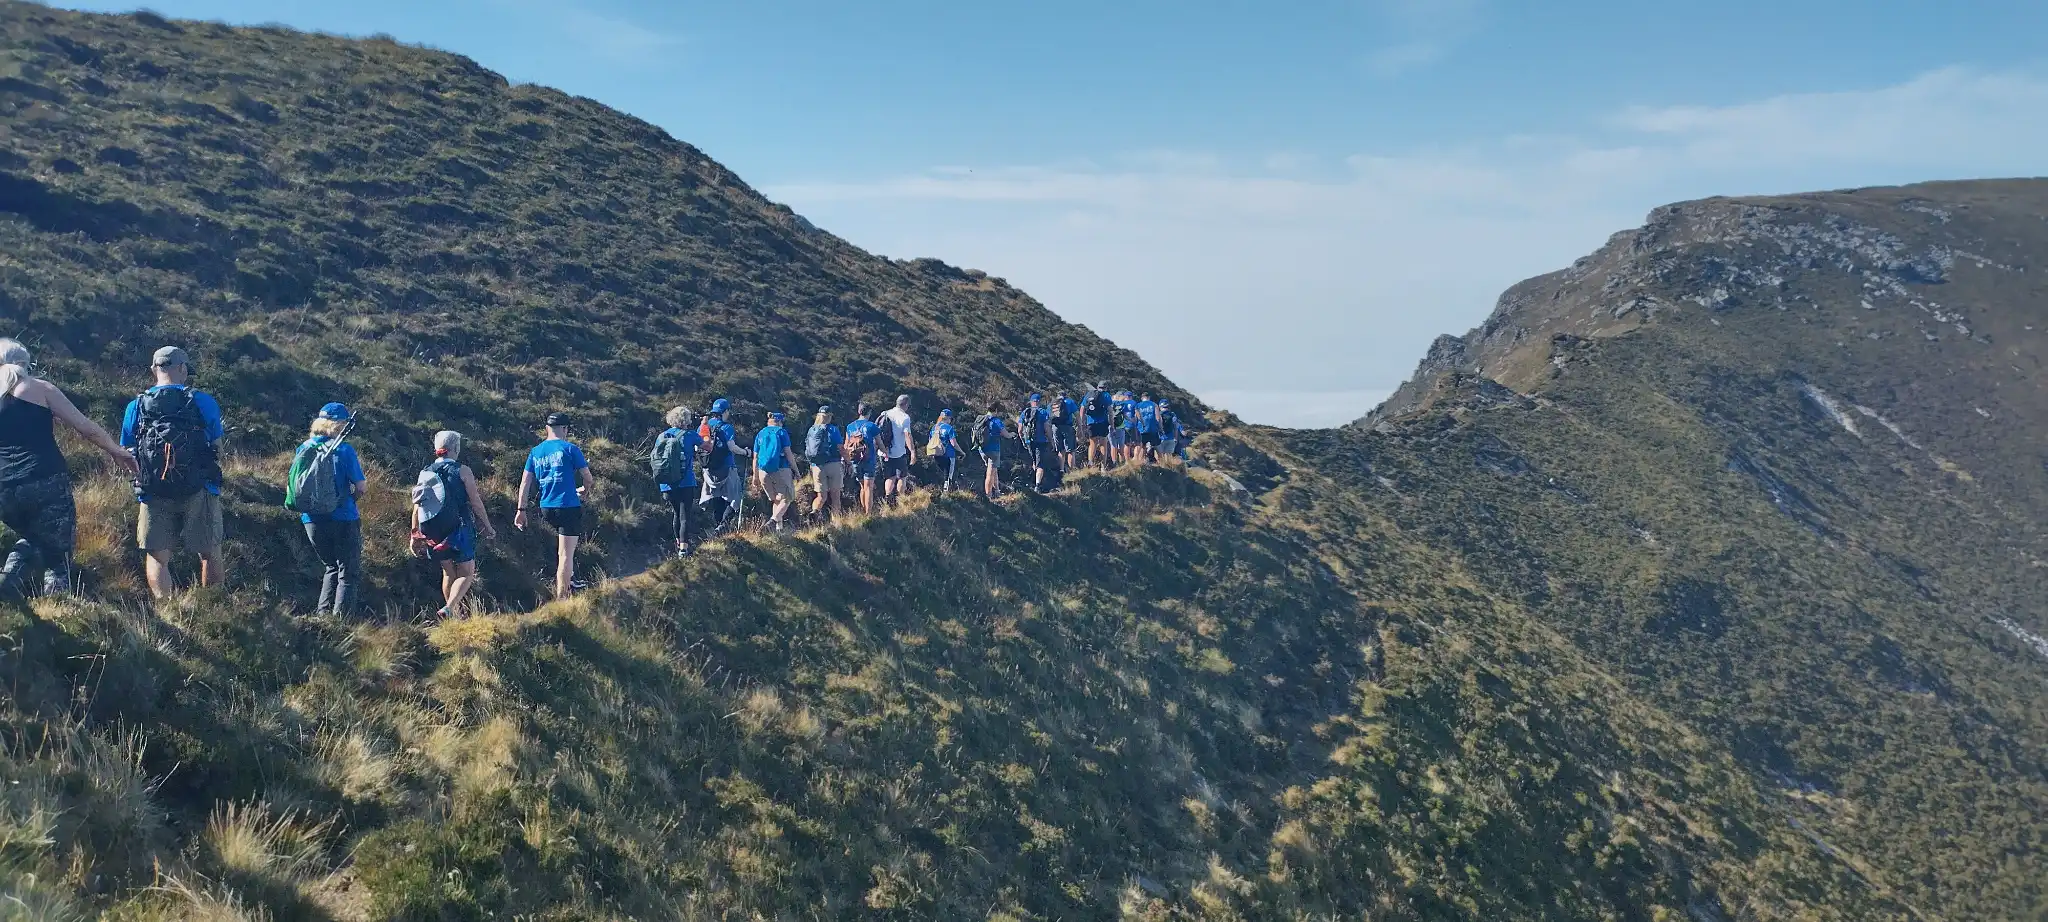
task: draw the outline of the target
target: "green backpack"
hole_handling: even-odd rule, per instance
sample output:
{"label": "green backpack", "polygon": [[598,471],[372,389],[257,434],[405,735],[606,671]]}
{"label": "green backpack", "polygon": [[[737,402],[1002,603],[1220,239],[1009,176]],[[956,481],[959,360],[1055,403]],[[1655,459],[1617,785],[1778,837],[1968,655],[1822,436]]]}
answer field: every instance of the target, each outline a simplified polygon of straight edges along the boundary
{"label": "green backpack", "polygon": [[341,504],[341,497],[336,481],[336,454],[354,425],[352,419],[338,436],[317,445],[311,441],[302,444],[296,453],[288,476],[285,505],[291,511],[318,516],[332,515]]}

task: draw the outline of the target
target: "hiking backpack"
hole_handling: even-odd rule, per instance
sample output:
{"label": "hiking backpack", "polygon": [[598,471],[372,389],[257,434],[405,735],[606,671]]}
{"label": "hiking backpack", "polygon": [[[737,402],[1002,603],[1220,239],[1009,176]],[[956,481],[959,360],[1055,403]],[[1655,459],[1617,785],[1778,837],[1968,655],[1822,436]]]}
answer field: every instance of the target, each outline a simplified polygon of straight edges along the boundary
{"label": "hiking backpack", "polygon": [[884,414],[876,420],[878,457],[885,458],[890,457],[897,439],[895,431],[896,426],[894,420]]}
{"label": "hiking backpack", "polygon": [[707,445],[705,466],[706,472],[723,472],[731,467],[732,459],[731,444],[725,436],[723,424],[713,427],[706,439]]}
{"label": "hiking backpack", "polygon": [[412,501],[417,510],[417,530],[420,536],[437,543],[444,541],[456,533],[464,523],[463,511],[468,499],[461,477],[461,466],[453,460],[441,458],[428,465],[420,474],[412,492]]}
{"label": "hiking backpack", "polygon": [[837,425],[821,424],[814,425],[807,435],[805,449],[805,457],[814,465],[820,465],[839,462],[843,436]]}
{"label": "hiking backpack", "polygon": [[1088,405],[1088,414],[1091,420],[1107,422],[1109,418],[1110,401],[1107,392],[1097,391],[1087,397]]}
{"label": "hiking backpack", "polygon": [[1158,413],[1158,425],[1162,440],[1177,438],[1178,433],[1178,422],[1177,417],[1171,410],[1163,410]]}
{"label": "hiking backpack", "polygon": [[864,462],[868,459],[871,448],[865,426],[858,430],[851,431],[846,435],[845,448],[847,458],[857,465]]}
{"label": "hiking backpack", "polygon": [[138,483],[145,494],[174,499],[193,496],[219,477],[218,458],[193,391],[186,386],[154,388],[138,396],[138,414],[134,452],[140,470]]}
{"label": "hiking backpack", "polygon": [[1060,428],[1065,428],[1071,425],[1071,421],[1068,406],[1068,401],[1063,398],[1054,403],[1050,413],[1053,425]]}
{"label": "hiking backpack", "polygon": [[288,476],[285,505],[291,511],[317,516],[332,515],[342,503],[336,474],[338,450],[354,425],[351,419],[336,437],[317,445],[310,441],[301,445],[295,456]]}
{"label": "hiking backpack", "polygon": [[669,430],[658,436],[650,454],[649,464],[652,476],[657,484],[672,488],[682,486],[688,482],[691,466],[694,460],[688,456],[684,435],[678,430]]}

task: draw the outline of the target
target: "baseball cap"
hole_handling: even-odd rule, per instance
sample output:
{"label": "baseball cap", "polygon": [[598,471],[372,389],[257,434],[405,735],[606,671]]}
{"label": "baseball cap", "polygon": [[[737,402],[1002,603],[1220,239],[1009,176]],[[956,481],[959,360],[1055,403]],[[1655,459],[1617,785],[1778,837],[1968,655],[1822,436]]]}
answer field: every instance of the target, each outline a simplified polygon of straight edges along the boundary
{"label": "baseball cap", "polygon": [[350,410],[341,402],[330,402],[321,407],[318,413],[318,418],[335,421],[348,421],[351,417]]}
{"label": "baseball cap", "polygon": [[189,365],[189,359],[187,354],[182,348],[174,346],[165,346],[157,350],[153,355],[152,366],[159,367]]}
{"label": "baseball cap", "polygon": [[817,410],[817,414],[828,415],[833,414],[833,408],[829,405],[821,405]]}
{"label": "baseball cap", "polygon": [[711,406],[710,412],[714,413],[723,413],[729,410],[730,406],[730,402],[725,398],[717,398]]}
{"label": "baseball cap", "polygon": [[1028,399],[1031,402],[1038,402],[1042,400],[1042,395],[1037,393],[1032,393]]}
{"label": "baseball cap", "polygon": [[570,425],[571,421],[570,417],[566,413],[560,412],[552,412],[547,415],[545,421],[546,425],[553,427],[561,427]]}
{"label": "baseball cap", "polygon": [[950,418],[952,415],[950,408],[943,408],[938,415],[942,418]]}
{"label": "baseball cap", "polygon": [[784,418],[784,413],[777,411],[771,411],[768,415],[769,419],[780,423]]}

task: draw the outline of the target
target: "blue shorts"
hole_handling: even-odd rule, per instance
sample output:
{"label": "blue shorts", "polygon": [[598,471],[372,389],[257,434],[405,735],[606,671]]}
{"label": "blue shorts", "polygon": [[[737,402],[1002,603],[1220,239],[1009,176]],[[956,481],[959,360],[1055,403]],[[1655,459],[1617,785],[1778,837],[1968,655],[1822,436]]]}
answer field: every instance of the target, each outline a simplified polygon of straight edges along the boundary
{"label": "blue shorts", "polygon": [[1056,436],[1057,450],[1064,453],[1069,453],[1076,450],[1077,444],[1075,431],[1072,427],[1058,430]]}
{"label": "blue shorts", "polygon": [[476,533],[473,526],[465,524],[430,552],[430,558],[436,562],[468,563],[476,560]]}

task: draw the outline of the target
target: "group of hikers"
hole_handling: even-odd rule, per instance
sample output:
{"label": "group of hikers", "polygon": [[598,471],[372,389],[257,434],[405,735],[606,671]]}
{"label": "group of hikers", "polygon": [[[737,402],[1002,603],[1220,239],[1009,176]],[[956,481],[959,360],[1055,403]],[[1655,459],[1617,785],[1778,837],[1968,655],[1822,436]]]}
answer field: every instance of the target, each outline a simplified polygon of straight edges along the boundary
{"label": "group of hikers", "polygon": [[[671,408],[647,458],[650,479],[671,510],[675,556],[689,556],[702,538],[738,527],[750,484],[771,503],[766,528],[783,532],[805,513],[797,507],[800,468],[814,489],[807,516],[819,524],[840,516],[850,488],[865,514],[896,503],[914,489],[920,460],[929,464],[941,491],[955,490],[963,457],[977,455],[985,467],[981,495],[999,497],[1006,442],[1023,450],[1037,492],[1056,490],[1067,470],[1186,458],[1186,429],[1168,401],[1129,391],[1111,392],[1104,381],[1087,387],[1080,399],[1033,393],[1013,418],[994,402],[963,431],[949,408],[940,410],[920,451],[908,394],[879,411],[862,402],[842,427],[832,406],[821,406],[799,443],[780,412],[770,412],[750,442],[739,435],[729,399],[714,400],[701,420],[688,406]],[[182,347],[165,346],[151,357],[152,385],[127,405],[118,438],[81,413],[57,386],[38,376],[26,346],[0,338],[0,521],[18,537],[0,569],[0,595],[30,595],[30,575],[40,567],[42,593],[70,592],[77,512],[67,466],[54,435],[60,421],[104,452],[134,483],[139,510],[136,533],[150,592],[159,599],[174,591],[171,561],[179,547],[198,555],[200,585],[217,585],[225,579],[219,443],[224,434],[221,407],[212,396],[191,386],[192,362]],[[286,486],[285,506],[298,514],[311,549],[324,568],[317,611],[351,617],[362,569],[363,537],[357,501],[368,488],[363,464],[348,438],[357,420],[345,404],[320,406],[294,455]],[[473,469],[462,461],[465,436],[445,429],[433,437],[433,456],[412,486],[411,548],[440,566],[443,593],[437,619],[459,615],[477,579],[477,545],[495,537]],[[557,536],[554,596],[564,599],[577,589],[574,554],[586,531],[582,499],[593,483],[588,461],[571,437],[571,418],[559,411],[545,417],[545,438],[526,455],[512,525],[523,532],[538,518]]]}

